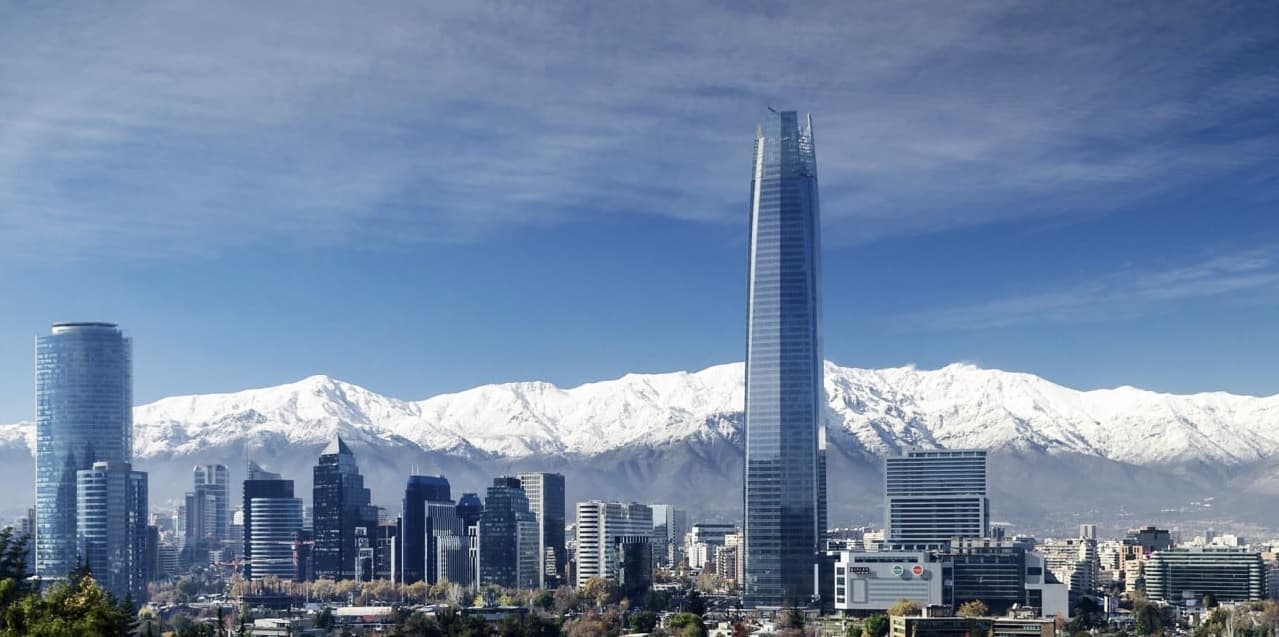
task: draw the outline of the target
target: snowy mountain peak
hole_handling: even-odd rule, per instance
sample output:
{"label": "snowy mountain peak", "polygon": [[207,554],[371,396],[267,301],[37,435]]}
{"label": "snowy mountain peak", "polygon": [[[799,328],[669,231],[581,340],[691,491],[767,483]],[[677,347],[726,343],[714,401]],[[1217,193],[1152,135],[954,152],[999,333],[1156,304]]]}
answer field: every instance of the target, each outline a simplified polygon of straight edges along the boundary
{"label": "snowy mountain peak", "polygon": [[[546,455],[594,455],[629,447],[657,447],[684,441],[723,440],[740,445],[744,364],[728,363],[693,372],[638,374],[566,388],[543,382],[518,382],[484,386],[416,401],[393,399],[329,376],[314,375],[290,384],[230,393],[171,397],[134,409],[138,457],[166,457],[203,448],[235,446],[273,437],[295,444],[325,445],[337,436],[364,443],[393,442],[453,454],[515,458]],[[832,442],[850,453],[889,454],[911,446],[1004,448],[1090,455],[1135,464],[1209,462],[1230,466],[1267,459],[1279,452],[1279,432],[1269,425],[1279,417],[1279,397],[1258,398],[1216,393],[1176,396],[1127,387],[1083,392],[1066,388],[1030,374],[999,371],[961,362],[930,371],[910,366],[877,370],[848,368],[825,363],[828,427]],[[31,425],[0,427],[0,445],[31,444]]]}

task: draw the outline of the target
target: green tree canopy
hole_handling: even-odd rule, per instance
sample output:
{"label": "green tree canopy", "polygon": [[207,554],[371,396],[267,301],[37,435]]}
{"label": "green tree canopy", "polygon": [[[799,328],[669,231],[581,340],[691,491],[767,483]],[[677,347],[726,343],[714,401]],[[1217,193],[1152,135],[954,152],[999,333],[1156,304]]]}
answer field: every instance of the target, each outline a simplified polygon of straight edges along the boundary
{"label": "green tree canopy", "polygon": [[888,634],[890,627],[888,616],[881,614],[875,614],[867,618],[863,624],[864,634],[868,637],[884,637]]}
{"label": "green tree canopy", "polygon": [[960,617],[986,617],[989,613],[989,608],[982,600],[970,600],[960,605],[955,614]]}

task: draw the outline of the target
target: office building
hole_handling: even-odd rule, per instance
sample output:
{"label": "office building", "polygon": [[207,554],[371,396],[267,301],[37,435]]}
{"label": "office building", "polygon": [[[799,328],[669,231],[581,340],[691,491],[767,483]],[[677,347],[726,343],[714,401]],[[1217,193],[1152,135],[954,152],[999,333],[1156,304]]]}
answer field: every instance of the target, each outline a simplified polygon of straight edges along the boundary
{"label": "office building", "polygon": [[470,573],[466,567],[467,559],[465,547],[466,529],[454,503],[450,500],[445,502],[427,502],[425,510],[425,516],[427,532],[427,562],[426,581],[433,584],[442,580],[467,586],[470,582]]}
{"label": "office building", "polygon": [[518,476],[538,525],[539,541],[539,588],[556,588],[561,583],[567,559],[565,536],[566,510],[565,480],[561,473],[523,473]]}
{"label": "office building", "polygon": [[969,601],[980,600],[995,614],[1002,614],[1015,606],[1030,607],[1038,610],[1040,617],[1069,616],[1069,594],[1067,585],[1058,581],[1047,568],[1043,556],[1030,550],[1026,544],[1014,540],[962,539],[951,544],[947,551],[953,564],[953,604],[957,607]]}
{"label": "office building", "polygon": [[[36,337],[36,502],[35,573],[44,578],[62,578],[76,565],[79,558],[77,524],[77,471],[92,470],[96,462],[104,462],[122,472],[132,460],[132,407],[131,342],[114,323],[54,323],[49,335]],[[116,489],[107,505],[111,520],[127,518],[123,489]]]}
{"label": "office building", "polygon": [[822,416],[825,405],[821,343],[820,234],[816,164],[811,117],[802,123],[794,111],[770,111],[756,135],[752,181],[747,312],[744,497],[745,519],[744,604],[753,607],[779,607],[786,603],[808,605],[817,593],[817,565],[826,526],[825,434]]}
{"label": "office building", "polygon": [[150,564],[147,560],[147,473],[132,470],[129,464],[98,461],[91,468],[76,471],[77,496],[75,505],[77,536],[77,554],[89,568],[98,582],[118,599],[130,594],[134,599],[145,599]]}
{"label": "office building", "polygon": [[874,552],[838,551],[834,571],[834,609],[859,615],[885,611],[900,600],[913,601],[923,608],[953,605],[953,591],[946,585],[953,576],[953,563],[950,556],[933,551],[907,551]]}
{"label": "office building", "polygon": [[375,551],[375,579],[398,581],[399,537],[400,527],[396,520],[378,524],[374,541]]}
{"label": "office building", "polygon": [[653,570],[654,560],[652,551],[651,532],[637,535],[620,535],[613,539],[611,550],[613,562],[612,572],[616,573],[616,582],[620,596],[635,603],[641,602],[653,586]]}
{"label": "office building", "polygon": [[370,529],[377,527],[377,508],[371,505],[371,493],[364,485],[363,477],[359,472],[353,452],[340,437],[336,438],[323,450],[314,469],[313,492],[313,529],[315,540],[314,560],[316,577],[339,580],[354,578],[358,550],[356,540],[358,528],[363,528],[366,540]]}
{"label": "office building", "polygon": [[402,502],[401,517],[400,549],[401,555],[399,580],[403,585],[425,580],[432,584],[434,579],[426,580],[426,574],[429,570],[428,563],[426,506],[428,502],[442,503],[446,502],[452,505],[452,501],[449,481],[443,476],[414,475],[409,477]]}
{"label": "office building", "polygon": [[538,531],[536,519],[530,509],[528,499],[518,478],[510,477],[494,478],[493,486],[488,488],[477,528],[478,586],[495,585],[526,589],[535,588],[539,580]]}
{"label": "office building", "polygon": [[739,529],[733,524],[699,523],[693,525],[685,535],[684,548],[685,561],[691,568],[702,569],[715,564],[718,550],[725,545],[727,537],[738,533]]}
{"label": "office building", "polygon": [[[230,540],[230,516],[228,492],[229,477],[227,466],[219,464],[196,465],[193,470],[193,495],[202,503],[202,510],[197,522],[199,532],[195,534],[188,533],[188,537],[192,536],[215,539],[218,544]],[[191,519],[188,511],[188,519]]]}
{"label": "office building", "polygon": [[1170,548],[1159,550],[1150,555],[1145,567],[1145,586],[1147,596],[1152,600],[1170,602],[1182,601],[1188,595],[1192,598],[1201,600],[1205,594],[1210,594],[1219,602],[1261,601],[1267,598],[1267,570],[1260,553],[1231,547],[1193,547],[1189,548]]}
{"label": "office building", "polygon": [[987,495],[987,453],[983,450],[937,450],[911,449],[899,457],[890,457],[885,460],[885,487],[886,533],[890,543],[917,546],[939,545],[955,538],[984,538],[989,536],[989,501]]}
{"label": "office building", "polygon": [[1153,526],[1148,526],[1130,530],[1125,539],[1126,544],[1138,547],[1141,554],[1147,556],[1155,552],[1169,549],[1173,547],[1174,543],[1171,532],[1165,529],[1160,529]]}
{"label": "office building", "polygon": [[651,506],[653,514],[654,524],[653,547],[656,563],[661,566],[670,567],[677,565],[683,560],[683,544],[685,535],[688,530],[688,523],[687,512],[683,509],[667,504],[655,504]]}
{"label": "office building", "polygon": [[302,501],[294,496],[294,484],[292,480],[285,480],[278,474],[266,471],[250,460],[243,485],[243,525],[244,533],[243,568],[245,580],[258,580],[270,575],[291,581],[299,576],[294,557],[294,544],[302,527]]}
{"label": "office building", "polygon": [[989,635],[989,637],[1056,637],[1056,628],[1054,619],[1031,619],[1008,617],[940,617],[894,616],[890,622],[890,637],[971,637],[975,635]]}
{"label": "office building", "polygon": [[483,503],[477,493],[463,493],[457,504],[457,510],[459,517],[462,519],[464,527],[469,528],[477,526],[482,515],[484,507]]}
{"label": "office building", "polygon": [[651,508],[644,504],[595,501],[581,502],[576,505],[576,587],[583,587],[591,578],[600,577],[617,580],[616,561],[613,557],[614,547],[619,538],[630,536],[652,537],[653,520]]}

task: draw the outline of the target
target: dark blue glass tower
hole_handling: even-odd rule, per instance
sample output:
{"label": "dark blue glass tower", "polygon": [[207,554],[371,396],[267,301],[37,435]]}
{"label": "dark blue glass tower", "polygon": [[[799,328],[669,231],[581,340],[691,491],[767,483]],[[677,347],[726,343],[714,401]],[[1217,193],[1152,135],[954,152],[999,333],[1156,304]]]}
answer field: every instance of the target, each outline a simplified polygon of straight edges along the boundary
{"label": "dark blue glass tower", "polygon": [[428,535],[431,530],[427,528],[426,503],[431,502],[452,502],[449,481],[443,476],[411,475],[408,480],[402,505],[400,544],[401,548],[401,584],[410,584],[420,581],[426,581],[433,584],[435,569],[431,568],[432,556],[428,555]]}
{"label": "dark blue glass tower", "polygon": [[794,111],[771,111],[757,131],[751,197],[745,428],[746,436],[744,492],[745,531],[744,598],[749,606],[808,605],[816,593],[818,555],[826,523],[823,361],[821,352],[820,243],[817,175],[810,116],[802,123]]}
{"label": "dark blue glass tower", "polygon": [[363,477],[359,472],[353,452],[340,437],[336,438],[323,450],[314,469],[313,489],[314,531],[315,540],[314,559],[316,577],[339,580],[353,578],[355,574],[357,528],[363,527],[365,534],[376,530],[378,522],[376,507],[372,507],[370,490],[364,487]]}
{"label": "dark blue glass tower", "polygon": [[[77,564],[77,471],[92,469],[96,461],[124,468],[132,461],[131,342],[114,323],[60,323],[52,325],[52,334],[36,338],[36,419],[37,437],[36,476],[37,524],[35,551],[36,574],[46,577],[63,577]],[[115,520],[126,517],[124,493],[123,488],[106,504]]]}

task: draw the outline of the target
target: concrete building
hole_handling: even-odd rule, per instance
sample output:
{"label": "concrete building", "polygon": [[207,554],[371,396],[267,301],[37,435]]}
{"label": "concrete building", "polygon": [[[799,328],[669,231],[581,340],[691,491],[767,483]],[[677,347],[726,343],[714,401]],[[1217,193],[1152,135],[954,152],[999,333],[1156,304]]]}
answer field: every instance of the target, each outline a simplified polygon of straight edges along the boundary
{"label": "concrete building", "polygon": [[1051,617],[1056,615],[1069,616],[1069,593],[1067,585],[1058,581],[1047,568],[1043,556],[1028,549],[1027,544],[1014,540],[967,539],[954,542],[947,551],[954,564],[954,603],[956,607],[968,601],[981,600],[995,613],[1003,613],[1015,606],[1031,607],[1039,610],[1040,616]]}
{"label": "concrete building", "polygon": [[993,637],[1055,637],[1056,631],[1054,621],[1050,619],[1026,619],[999,617],[993,618],[937,617],[898,617],[891,618],[890,627],[890,637],[970,637],[983,634]]}

